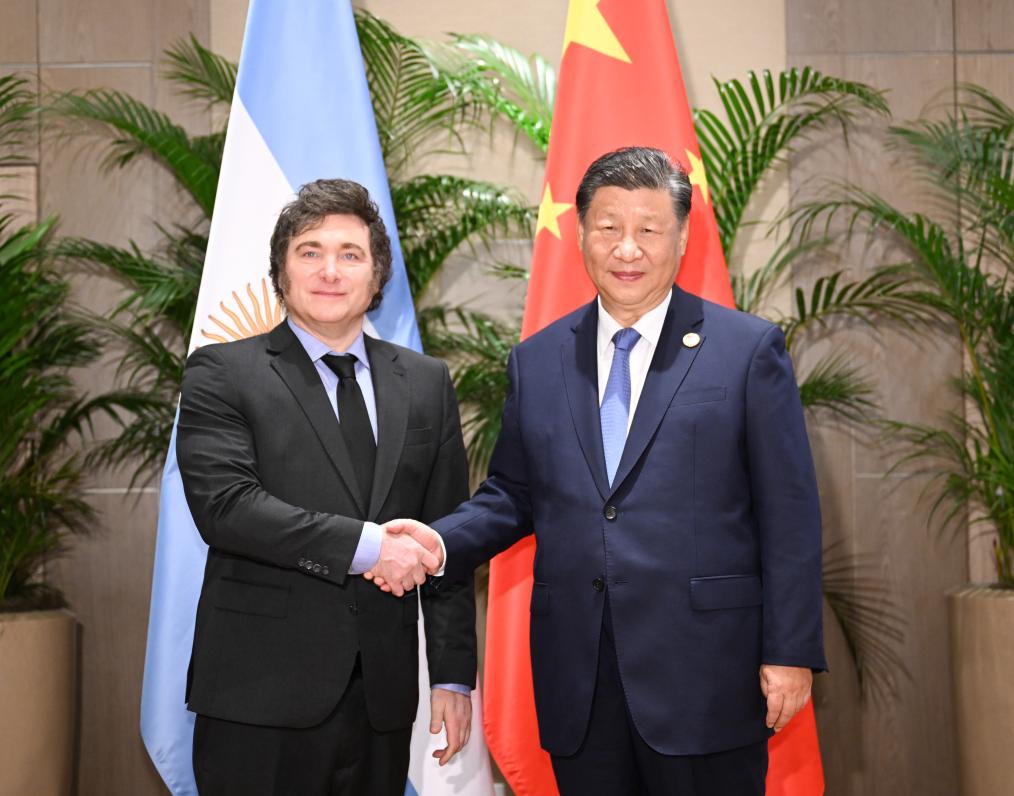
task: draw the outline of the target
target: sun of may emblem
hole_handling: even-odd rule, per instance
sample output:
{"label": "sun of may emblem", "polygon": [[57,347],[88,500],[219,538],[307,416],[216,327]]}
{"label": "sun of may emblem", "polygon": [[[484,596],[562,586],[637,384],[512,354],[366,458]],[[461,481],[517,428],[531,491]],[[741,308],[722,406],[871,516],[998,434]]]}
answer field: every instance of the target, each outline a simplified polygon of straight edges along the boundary
{"label": "sun of may emblem", "polygon": [[204,337],[213,342],[225,342],[242,339],[270,331],[282,320],[283,312],[280,304],[270,291],[267,279],[261,279],[262,296],[259,298],[249,282],[246,287],[247,300],[242,299],[236,291],[232,291],[233,308],[228,307],[224,301],[219,304],[221,312],[229,320],[224,320],[214,314],[209,314],[208,321],[218,327],[221,332],[210,332],[202,327],[201,332]]}

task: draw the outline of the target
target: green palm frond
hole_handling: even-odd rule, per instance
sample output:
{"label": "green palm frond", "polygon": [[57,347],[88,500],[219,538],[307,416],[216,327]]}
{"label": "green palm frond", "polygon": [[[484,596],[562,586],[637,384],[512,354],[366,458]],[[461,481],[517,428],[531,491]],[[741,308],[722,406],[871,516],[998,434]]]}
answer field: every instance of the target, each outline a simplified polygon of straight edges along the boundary
{"label": "green palm frond", "polygon": [[431,57],[454,82],[459,92],[472,97],[495,117],[503,117],[517,133],[525,135],[543,155],[547,152],[555,99],[557,79],[556,71],[550,63],[539,55],[526,56],[521,52],[490,37],[479,35],[458,35],[450,45],[430,45]]}
{"label": "green palm frond", "polygon": [[389,175],[400,176],[412,164],[427,154],[437,151],[448,142],[456,142],[460,149],[460,128],[474,118],[468,98],[456,92],[451,80],[441,75],[425,50],[419,42],[400,34],[388,23],[359,8],[354,14],[382,152]]}
{"label": "green palm frond", "polygon": [[100,354],[100,341],[95,329],[69,305],[70,284],[50,266],[47,252],[55,222],[54,218],[13,229],[9,217],[0,218],[0,610],[6,607],[34,608],[59,604],[53,592],[38,586],[38,568],[44,557],[60,552],[67,534],[86,531],[94,512],[83,499],[83,459],[68,444],[88,432],[93,414],[101,410],[115,416],[115,402],[102,395],[90,398],[80,395],[69,375],[70,368],[89,366]]}
{"label": "green palm frond", "polygon": [[470,472],[474,480],[480,480],[485,476],[493,449],[500,431],[504,398],[508,388],[506,365],[511,348],[520,340],[520,325],[511,325],[465,309],[436,306],[420,312],[420,327],[426,353],[448,359],[463,416],[462,426],[466,438]]}
{"label": "green palm frond", "polygon": [[419,298],[434,275],[450,255],[463,243],[474,240],[486,243],[496,234],[529,235],[536,213],[513,192],[490,183],[446,175],[424,175],[391,184],[391,195],[411,290],[413,298]]}
{"label": "green palm frond", "polygon": [[11,166],[25,163],[25,157],[17,153],[16,149],[25,143],[30,132],[35,108],[35,94],[30,88],[27,80],[15,75],[2,75],[0,79],[0,166]]}
{"label": "green palm frond", "polygon": [[123,167],[142,154],[150,156],[167,168],[181,187],[192,196],[206,216],[211,216],[221,163],[207,146],[196,146],[185,130],[166,115],[122,92],[98,89],[77,93],[71,92],[55,95],[50,102],[51,111],[82,125],[82,132],[91,129],[105,139],[112,136],[104,162],[107,167]]}
{"label": "green palm frond", "polygon": [[887,579],[880,571],[880,562],[871,554],[851,553],[839,542],[825,548],[823,558],[823,586],[824,596],[842,630],[855,662],[862,696],[877,699],[888,699],[897,695],[899,678],[909,679],[910,675],[900,648],[904,641],[907,621],[891,592]]}
{"label": "green palm frond", "polygon": [[205,48],[192,34],[188,39],[180,40],[164,53],[167,64],[164,74],[165,78],[174,83],[182,94],[204,101],[210,106],[218,104],[230,105],[235,91],[237,75],[237,64]]}
{"label": "green palm frond", "polygon": [[750,71],[745,84],[739,80],[715,81],[726,117],[724,121],[711,111],[697,109],[694,114],[695,125],[724,252],[730,256],[749,201],[772,166],[780,162],[803,137],[835,123],[845,136],[859,111],[887,115],[888,109],[882,93],[865,84],[828,76],[807,67],[785,70],[776,76],[766,70],[759,74]]}
{"label": "green palm frond", "polygon": [[165,262],[143,253],[135,243],[131,242],[124,248],[80,238],[66,238],[59,242],[54,250],[57,255],[95,266],[102,272],[113,274],[129,287],[129,292],[115,310],[115,315],[130,310],[147,315],[162,315],[175,309],[182,303],[190,304],[195,301],[195,288],[193,276],[176,267],[176,263]]}
{"label": "green palm frond", "polygon": [[730,278],[736,307],[742,311],[754,314],[762,314],[772,292],[784,283],[792,268],[800,259],[804,259],[825,248],[830,243],[830,239],[822,238],[795,243],[790,239],[783,240],[763,265],[747,275],[742,273],[731,273]]}
{"label": "green palm frond", "polygon": [[925,309],[913,294],[912,281],[900,267],[884,267],[863,280],[842,282],[843,270],[817,278],[810,287],[808,294],[801,286],[794,291],[794,314],[779,321],[790,349],[799,334],[812,326],[826,327],[832,319],[850,318],[870,326],[875,326],[878,319],[888,318],[902,324],[909,325],[916,319],[926,315]]}
{"label": "green palm frond", "polygon": [[799,391],[802,404],[808,411],[824,410],[848,420],[856,422],[869,422],[875,405],[871,399],[873,392],[872,384],[859,368],[850,364],[846,355],[838,353],[822,357],[799,381]]}

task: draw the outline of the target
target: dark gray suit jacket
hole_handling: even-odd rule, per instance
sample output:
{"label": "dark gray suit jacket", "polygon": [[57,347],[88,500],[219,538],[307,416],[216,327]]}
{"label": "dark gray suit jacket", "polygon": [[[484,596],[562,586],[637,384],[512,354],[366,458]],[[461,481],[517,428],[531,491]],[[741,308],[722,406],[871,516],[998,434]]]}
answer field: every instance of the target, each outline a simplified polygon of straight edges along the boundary
{"label": "dark gray suit jacket", "polygon": [[[414,594],[400,600],[348,572],[364,523],[408,516],[430,523],[467,497],[467,466],[456,399],[447,368],[441,361],[366,336],[377,407],[378,443],[371,505],[362,504],[350,457],[317,371],[285,321],[268,334],[199,349],[190,356],[184,375],[177,440],[177,453],[187,499],[197,527],[210,547],[197,616],[188,693],[189,709],[216,718],[268,726],[305,727],[319,723],[333,710],[346,686],[357,656],[361,655],[368,713],[375,729],[383,731],[411,726],[418,706],[417,601]],[[430,681],[474,684],[476,669],[473,586],[469,577],[438,590],[422,589]]]}

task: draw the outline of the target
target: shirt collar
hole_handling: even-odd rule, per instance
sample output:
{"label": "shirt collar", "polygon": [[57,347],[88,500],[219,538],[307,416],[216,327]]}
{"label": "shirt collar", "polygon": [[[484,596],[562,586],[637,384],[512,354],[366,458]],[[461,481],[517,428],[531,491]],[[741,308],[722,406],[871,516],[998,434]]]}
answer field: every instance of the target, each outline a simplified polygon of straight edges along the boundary
{"label": "shirt collar", "polygon": [[364,340],[364,334],[362,330],[344,352],[335,352],[325,343],[308,331],[297,325],[291,318],[287,318],[287,322],[313,363],[317,363],[327,353],[353,354],[368,370],[370,366]]}
{"label": "shirt collar", "polygon": [[[646,340],[652,349],[657,345],[672,296],[672,291],[668,291],[659,305],[644,314],[632,327]],[[623,328],[604,308],[600,297],[598,297],[598,325],[597,342],[599,354],[603,354],[607,349],[617,331]]]}

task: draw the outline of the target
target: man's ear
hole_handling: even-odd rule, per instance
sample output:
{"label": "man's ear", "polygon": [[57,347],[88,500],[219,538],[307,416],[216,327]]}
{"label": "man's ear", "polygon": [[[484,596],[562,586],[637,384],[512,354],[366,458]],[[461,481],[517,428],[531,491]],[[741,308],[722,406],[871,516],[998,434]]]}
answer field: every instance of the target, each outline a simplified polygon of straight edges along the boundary
{"label": "man's ear", "polygon": [[690,222],[689,217],[683,221],[681,227],[679,234],[678,246],[679,258],[684,256],[688,242]]}
{"label": "man's ear", "polygon": [[577,243],[579,249],[583,249],[583,245],[584,231],[583,224],[580,219],[577,222]]}

